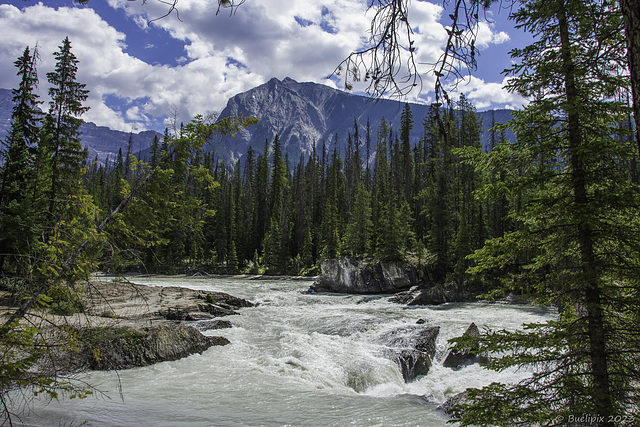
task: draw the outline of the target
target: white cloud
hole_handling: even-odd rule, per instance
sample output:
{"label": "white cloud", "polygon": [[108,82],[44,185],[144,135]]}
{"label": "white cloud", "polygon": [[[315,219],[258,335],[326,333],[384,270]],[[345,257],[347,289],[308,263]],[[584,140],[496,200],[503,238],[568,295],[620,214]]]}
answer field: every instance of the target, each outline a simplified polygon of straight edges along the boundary
{"label": "white cloud", "polygon": [[505,78],[501,83],[486,82],[482,79],[472,76],[459,84],[455,90],[452,90],[452,94],[464,93],[468,100],[472,102],[478,110],[485,110],[489,108],[497,108],[518,109],[526,105],[526,100],[520,95],[516,93],[510,93],[504,88],[509,78]]}
{"label": "white cloud", "polygon": [[55,59],[53,55],[64,38],[68,36],[71,42],[73,52],[80,61],[76,80],[85,84],[90,91],[90,96],[87,103],[91,108],[83,118],[101,125],[128,130],[137,127],[138,123],[126,123],[119,114],[104,105],[102,96],[140,93],[131,82],[134,74],[138,72],[145,73],[149,71],[149,66],[141,61],[124,53],[125,43],[125,35],[118,32],[99,17],[93,10],[85,8],[65,8],[53,9],[38,3],[22,10],[10,5],[0,5],[0,26],[4,29],[0,45],[0,87],[11,88],[18,84],[12,64],[16,57],[28,46],[32,48],[37,44],[41,59],[37,65],[40,81],[40,95],[43,100],[48,100],[46,74],[54,68]]}
{"label": "white cloud", "polygon": [[477,31],[476,46],[481,49],[484,49],[488,47],[493,44],[497,45],[502,44],[510,40],[509,36],[505,31],[496,32],[494,30],[495,24],[484,21],[480,21],[477,27]]}
{"label": "white cloud", "polygon": [[[261,84],[273,77],[282,78],[289,76],[299,81],[312,81],[342,88],[343,83],[324,79],[349,53],[360,48],[369,29],[371,12],[366,13],[366,0],[312,0],[289,2],[278,0],[252,0],[245,3],[231,16],[224,10],[216,16],[217,5],[209,0],[179,0],[180,21],[175,14],[148,24],[148,20],[165,15],[168,6],[159,2],[108,0],[110,6],[139,26],[142,35],[149,37],[140,44],[146,51],[157,45],[157,34],[164,31],[185,44],[185,51],[176,55],[175,65],[150,64],[127,53],[127,36],[113,28],[92,9],[76,7],[54,9],[42,4],[28,4],[21,9],[7,4],[0,4],[0,87],[11,88],[18,82],[12,63],[27,46],[38,44],[42,59],[38,66],[41,83],[41,97],[46,99],[46,73],[54,67],[53,53],[66,35],[70,37],[73,51],[79,59],[78,81],[86,83],[91,92],[87,103],[92,109],[83,117],[98,124],[124,130],[141,130],[154,125],[153,118],[170,116],[177,111],[176,120],[186,122],[196,114],[222,110],[231,96]],[[443,8],[427,1],[412,1],[408,15],[414,27],[418,62],[432,64],[440,55],[447,36],[439,20]],[[509,38],[504,32],[497,33],[485,22],[479,31],[479,41],[484,45],[501,43]],[[474,86],[469,94],[484,104],[492,99],[484,93],[499,82]],[[423,90],[428,93],[433,84],[433,78],[425,75]],[[414,93],[411,100],[418,101],[425,99]],[[421,71],[426,72],[429,65],[421,65]]]}

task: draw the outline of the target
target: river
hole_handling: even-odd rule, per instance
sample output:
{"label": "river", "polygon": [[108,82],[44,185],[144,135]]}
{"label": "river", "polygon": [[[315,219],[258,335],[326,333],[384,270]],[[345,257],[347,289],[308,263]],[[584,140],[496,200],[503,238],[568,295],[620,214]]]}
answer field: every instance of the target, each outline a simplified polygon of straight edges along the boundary
{"label": "river", "polygon": [[[454,303],[437,306],[408,307],[388,302],[387,296],[308,294],[309,281],[283,280],[130,278],[137,283],[158,286],[177,286],[226,292],[255,302],[258,307],[241,310],[241,315],[229,317],[234,326],[230,329],[209,331],[205,334],[226,336],[231,345],[211,348],[202,354],[175,361],[118,372],[89,372],[82,377],[104,393],[89,398],[35,403],[34,410],[23,419],[26,425],[51,426],[85,425],[100,426],[445,426],[448,417],[436,407],[449,397],[470,387],[480,387],[494,381],[515,381],[530,374],[524,370],[493,373],[473,364],[458,370],[441,367],[448,348],[447,340],[461,335],[472,321],[480,327],[516,329],[523,323],[543,321],[554,316],[553,310],[535,307],[482,303]],[[436,356],[429,374],[406,384],[397,365],[384,357],[379,337],[396,328],[413,324],[423,318],[427,325],[440,325]]]}

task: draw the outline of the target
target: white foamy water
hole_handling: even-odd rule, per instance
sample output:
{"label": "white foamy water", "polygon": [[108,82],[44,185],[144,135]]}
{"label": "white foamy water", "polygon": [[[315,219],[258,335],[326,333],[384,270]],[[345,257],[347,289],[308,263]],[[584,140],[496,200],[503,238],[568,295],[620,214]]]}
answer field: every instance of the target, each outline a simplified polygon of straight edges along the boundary
{"label": "white foamy water", "polygon": [[[441,366],[448,349],[447,340],[461,335],[472,321],[480,327],[516,329],[523,323],[543,321],[554,316],[554,311],[540,308],[477,303],[448,304],[432,307],[408,307],[388,302],[386,296],[379,297],[305,293],[312,282],[278,280],[131,278],[136,283],[159,286],[178,286],[226,292],[258,303],[258,307],[241,310],[241,316],[226,317],[235,325],[231,329],[208,331],[207,334],[225,336],[231,341],[230,345],[211,348],[202,354],[170,362],[118,372],[91,372],[82,377],[104,392],[104,396],[47,403],[36,401],[33,413],[22,419],[27,425],[50,426],[76,425],[109,426],[444,426],[448,418],[436,407],[449,397],[470,387],[480,387],[494,381],[515,381],[528,375],[525,371],[494,373],[474,364],[456,371]],[[384,357],[380,336],[399,327],[413,325],[421,318],[429,325],[440,326],[436,356],[429,374],[406,384],[397,365]]]}

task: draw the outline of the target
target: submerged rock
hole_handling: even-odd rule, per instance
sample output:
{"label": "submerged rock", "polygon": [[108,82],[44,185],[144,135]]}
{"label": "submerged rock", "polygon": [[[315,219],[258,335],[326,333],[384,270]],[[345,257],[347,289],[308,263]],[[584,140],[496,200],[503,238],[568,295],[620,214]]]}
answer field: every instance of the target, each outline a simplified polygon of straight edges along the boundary
{"label": "submerged rock", "polygon": [[[489,360],[486,355],[477,355],[472,353],[475,348],[469,348],[469,349],[458,351],[452,349],[444,360],[443,367],[458,368],[462,366],[475,363],[487,363]],[[469,336],[475,338],[480,338],[480,333],[475,323],[471,323],[463,335],[464,336]]]}
{"label": "submerged rock", "polygon": [[380,337],[380,342],[385,345],[384,355],[398,364],[402,372],[403,377],[406,381],[410,381],[414,379],[418,376],[425,375],[429,372],[436,349],[436,340],[439,333],[439,326],[430,326],[412,325],[412,326],[400,328],[387,333]]}
{"label": "submerged rock", "polygon": [[374,294],[395,293],[407,289],[416,284],[417,278],[414,270],[393,262],[385,263],[358,258],[344,257],[336,259],[327,259],[321,262],[322,275],[314,282],[310,289],[314,292],[327,292],[361,294]]}
{"label": "submerged rock", "polygon": [[231,328],[232,326],[231,322],[224,320],[214,319],[216,320],[206,320],[197,322],[191,325],[197,329],[197,330],[202,331],[221,329]]}

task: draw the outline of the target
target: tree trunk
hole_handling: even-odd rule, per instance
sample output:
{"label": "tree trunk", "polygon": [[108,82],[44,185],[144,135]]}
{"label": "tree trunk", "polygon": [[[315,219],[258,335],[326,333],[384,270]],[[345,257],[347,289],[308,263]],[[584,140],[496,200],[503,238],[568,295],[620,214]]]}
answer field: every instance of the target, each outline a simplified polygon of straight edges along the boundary
{"label": "tree trunk", "polygon": [[638,145],[638,151],[640,156],[640,0],[620,0],[620,5],[624,21],[627,45],[627,49],[632,92],[632,98],[636,129],[636,141]]}
{"label": "tree trunk", "polygon": [[[613,405],[609,377],[603,314],[601,299],[601,290],[596,270],[595,261],[593,235],[589,227],[578,217],[577,226],[577,235],[580,252],[580,270],[583,275],[584,291],[584,300],[587,310],[587,325],[589,340],[589,353],[592,377],[591,394],[596,414],[605,421],[598,421],[598,425],[610,425],[609,420],[613,418]],[[586,175],[582,148],[584,143],[580,126],[580,118],[579,107],[581,103],[577,89],[575,65],[572,58],[569,28],[564,8],[561,4],[557,15],[561,42],[561,53],[565,83],[570,161],[572,172],[572,183],[575,201],[579,215],[584,215],[589,202],[587,196],[585,179]]]}

